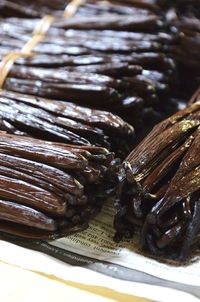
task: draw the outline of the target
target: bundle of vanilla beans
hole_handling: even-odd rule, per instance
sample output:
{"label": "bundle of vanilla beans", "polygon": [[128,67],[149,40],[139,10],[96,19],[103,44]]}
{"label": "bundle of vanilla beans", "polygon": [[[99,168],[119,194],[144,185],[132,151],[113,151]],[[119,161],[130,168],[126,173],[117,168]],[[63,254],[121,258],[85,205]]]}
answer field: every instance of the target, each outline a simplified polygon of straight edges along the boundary
{"label": "bundle of vanilla beans", "polygon": [[184,90],[188,96],[192,94],[195,89],[200,85],[200,0],[192,0],[188,1],[184,0],[177,0],[172,2],[170,1],[159,1],[164,5],[166,22],[167,22],[172,32],[176,32],[178,35],[177,44],[172,46],[172,54],[177,63],[177,65],[179,72],[179,85],[178,90]]}
{"label": "bundle of vanilla beans", "polygon": [[88,221],[99,212],[104,202],[112,195],[117,183],[117,174],[120,162],[118,156],[123,158],[129,151],[134,140],[134,128],[119,117],[109,112],[85,108],[72,103],[65,102],[24,95],[2,90],[0,94],[0,155],[1,159],[0,178],[0,231],[7,236],[13,236],[17,238],[32,239],[50,239],[68,235],[74,232],[84,230],[88,225]]}
{"label": "bundle of vanilla beans", "polygon": [[[79,104],[93,108],[107,110],[119,115],[137,128],[143,129],[147,124],[151,125],[162,119],[169,112],[176,109],[176,105],[168,99],[170,88],[173,84],[176,76],[174,59],[170,56],[170,49],[176,42],[176,37],[166,32],[164,19],[155,7],[155,3],[151,6],[149,0],[140,5],[136,2],[127,4],[119,2],[86,1],[78,10],[74,17],[69,19],[60,18],[53,23],[43,41],[33,49],[34,56],[19,59],[9,74],[4,86],[5,89],[27,94],[31,94],[49,98],[75,102]],[[39,20],[37,15],[32,19],[22,18],[17,12],[22,6],[25,11],[30,9],[43,14],[42,10],[34,10],[34,0],[30,6],[23,5],[24,1],[17,1],[13,4],[5,1],[2,7],[2,15],[10,17],[0,19],[1,30],[0,39],[0,59],[7,52],[22,48],[29,38]],[[53,4],[58,7],[62,7],[60,0]],[[37,3],[46,9],[43,1]],[[13,10],[8,8],[13,5]],[[51,10],[51,3],[48,9]],[[163,111],[163,102],[165,106]]]}
{"label": "bundle of vanilla beans", "polygon": [[50,239],[70,234],[85,229],[88,225],[88,220],[98,213],[105,199],[109,196],[112,183],[113,171],[116,165],[113,154],[101,147],[83,146],[75,146],[59,143],[50,142],[31,138],[8,134],[4,132],[0,132],[0,160],[1,164],[0,171],[0,231],[7,234],[29,239]]}
{"label": "bundle of vanilla beans", "polygon": [[198,100],[200,96],[199,90],[192,99],[191,105],[155,126],[150,133],[133,151],[124,162],[119,175],[119,187],[117,203],[118,212],[115,218],[116,240],[121,240],[122,236],[130,237],[139,229],[141,247],[157,257],[163,257],[163,259],[173,259],[181,261],[185,260],[193,253],[191,251],[200,252],[200,103]]}
{"label": "bundle of vanilla beans", "polygon": [[[154,255],[179,260],[185,260],[195,251],[199,250],[200,226],[199,222],[200,212],[199,136],[200,120],[199,88],[188,103],[189,96],[198,88],[200,76],[199,56],[200,52],[200,17],[198,7],[199,0],[181,0],[173,1],[143,0],[83,1],[72,18],[64,18],[63,14],[67,1],[62,0],[48,1],[3,0],[0,4],[0,61],[10,52],[20,52],[32,36],[42,17],[48,14],[53,15],[55,19],[43,39],[33,49],[31,55],[19,57],[11,68],[0,93],[0,233],[11,238],[20,238],[32,240],[57,238],[85,229],[90,219],[99,212],[105,200],[117,193],[117,213],[115,217],[116,240],[131,236],[139,230],[142,249]],[[144,140],[130,153],[132,149],[157,122],[162,120]],[[179,108],[187,105],[186,109],[178,111]],[[120,166],[120,159],[125,159],[124,163]],[[172,113],[176,114],[166,119]]]}

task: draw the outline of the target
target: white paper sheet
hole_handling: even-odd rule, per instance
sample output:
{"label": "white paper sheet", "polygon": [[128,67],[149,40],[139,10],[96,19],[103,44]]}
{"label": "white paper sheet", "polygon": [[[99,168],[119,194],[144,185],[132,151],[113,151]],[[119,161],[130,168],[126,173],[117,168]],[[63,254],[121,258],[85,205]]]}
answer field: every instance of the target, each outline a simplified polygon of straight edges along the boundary
{"label": "white paper sheet", "polygon": [[[65,280],[91,285],[101,286],[110,288],[120,292],[136,295],[159,301],[182,301],[199,301],[200,295],[200,263],[199,261],[186,267],[175,267],[161,263],[136,253],[132,240],[115,244],[112,239],[114,234],[112,223],[112,207],[107,204],[102,211],[91,224],[90,228],[80,233],[48,243],[53,248],[57,248],[66,251],[66,259],[75,261],[76,265],[69,265],[45,254],[24,248],[18,246],[4,241],[0,241],[0,260],[12,264],[35,271],[43,272],[50,275],[54,275]],[[80,262],[81,266],[77,266]]]}
{"label": "white paper sheet", "polygon": [[130,294],[151,299],[155,301],[169,302],[170,301],[195,302],[199,301],[199,299],[187,293],[175,290],[170,288],[166,288],[154,285],[154,286],[146,284],[124,281],[112,278],[95,272],[87,269],[68,265],[42,253],[23,248],[7,242],[0,241],[0,259],[5,262],[11,264],[15,265],[31,270],[45,273],[49,275],[53,275],[67,281],[71,281],[81,283],[87,285],[92,285],[104,287],[112,289],[119,292]]}

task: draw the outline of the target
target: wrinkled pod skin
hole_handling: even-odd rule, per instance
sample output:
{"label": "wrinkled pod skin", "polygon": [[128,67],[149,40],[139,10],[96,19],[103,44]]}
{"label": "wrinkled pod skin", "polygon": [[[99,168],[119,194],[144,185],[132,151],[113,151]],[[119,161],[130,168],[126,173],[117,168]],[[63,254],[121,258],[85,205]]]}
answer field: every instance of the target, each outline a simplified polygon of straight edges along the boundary
{"label": "wrinkled pod skin", "polygon": [[116,231],[115,240],[120,240],[124,237],[131,237],[137,229],[140,234],[140,241],[142,249],[152,255],[164,260],[171,259],[178,261],[186,261],[189,257],[193,255],[193,251],[198,252],[199,248],[200,220],[200,102],[196,102],[190,106],[158,124],[150,133],[132,152],[124,162],[119,175],[119,183],[117,203],[118,212],[116,215],[114,224]]}

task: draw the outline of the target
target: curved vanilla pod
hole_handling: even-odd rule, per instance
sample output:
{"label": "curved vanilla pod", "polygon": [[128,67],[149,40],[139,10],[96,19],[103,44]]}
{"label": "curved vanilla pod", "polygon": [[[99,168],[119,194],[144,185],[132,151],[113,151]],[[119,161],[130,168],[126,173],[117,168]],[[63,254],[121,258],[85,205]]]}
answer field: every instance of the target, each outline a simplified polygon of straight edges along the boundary
{"label": "curved vanilla pod", "polygon": [[6,221],[9,221],[32,227],[40,228],[43,230],[54,231],[56,230],[56,226],[55,221],[42,213],[26,206],[20,205],[16,203],[10,201],[4,200],[0,200],[0,219],[2,219]]}
{"label": "curved vanilla pod", "polygon": [[180,261],[186,260],[193,252],[199,250],[199,243],[200,223],[199,224],[200,183],[200,103],[196,102],[185,109],[179,112],[155,126],[150,133],[132,152],[126,159],[123,164],[119,178],[118,205],[118,212],[115,218],[116,240],[120,240],[124,236],[132,236],[135,230],[139,229],[140,233],[140,240],[142,248],[155,256],[159,256],[163,259],[171,258]]}
{"label": "curved vanilla pod", "polygon": [[[33,184],[39,180],[40,182],[40,186],[48,189],[53,192],[57,192],[62,196],[68,193],[72,194],[76,196],[81,196],[83,193],[83,186],[72,176],[68,173],[49,165],[31,160],[2,153],[0,153],[0,157],[1,173],[4,173],[4,175],[9,175],[9,173],[5,174],[8,169],[15,167],[15,171],[12,173],[20,173],[21,178],[23,174],[23,179],[29,179]],[[4,171],[2,167],[6,168],[6,171],[4,168]]]}
{"label": "curved vanilla pod", "polygon": [[2,174],[0,177],[0,194],[1,198],[9,199],[14,200],[25,205],[31,206],[36,209],[55,215],[60,215],[58,214],[64,215],[66,206],[65,202],[60,198],[53,193],[46,190],[37,186],[33,185],[29,182],[22,180],[17,180],[13,178],[19,175],[15,175],[12,171],[7,171],[11,176],[9,177]]}

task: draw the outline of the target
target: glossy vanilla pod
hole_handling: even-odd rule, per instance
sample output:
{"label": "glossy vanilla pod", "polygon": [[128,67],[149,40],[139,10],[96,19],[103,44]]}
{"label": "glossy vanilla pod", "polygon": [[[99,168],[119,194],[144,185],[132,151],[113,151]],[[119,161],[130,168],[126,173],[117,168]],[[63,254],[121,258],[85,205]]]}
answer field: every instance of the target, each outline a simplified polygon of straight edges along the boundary
{"label": "glossy vanilla pod", "polygon": [[117,204],[118,212],[115,218],[116,240],[120,240],[124,236],[132,236],[136,230],[139,230],[140,241],[142,249],[148,252],[149,255],[158,256],[162,259],[173,259],[179,261],[185,261],[195,252],[199,252],[200,216],[200,107],[200,103],[197,102],[182,110],[155,126],[149,134],[131,153],[124,162],[119,175],[119,187]]}
{"label": "glossy vanilla pod", "polygon": [[31,136],[36,138],[69,144],[83,146],[95,146],[106,147],[113,151],[119,156],[125,158],[134,142],[134,137],[135,135],[133,127],[116,115],[109,112],[91,109],[79,106],[69,102],[51,100],[2,90],[0,93],[0,129],[12,134]]}

